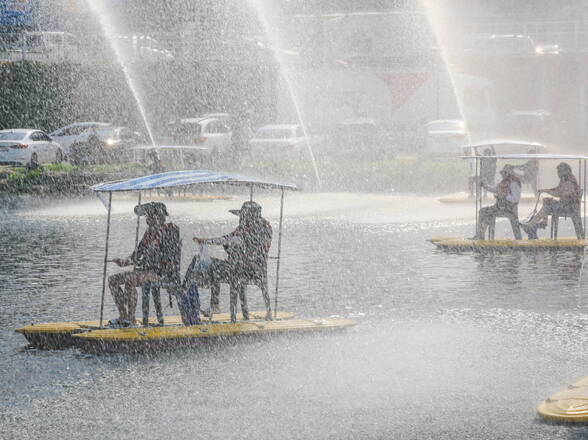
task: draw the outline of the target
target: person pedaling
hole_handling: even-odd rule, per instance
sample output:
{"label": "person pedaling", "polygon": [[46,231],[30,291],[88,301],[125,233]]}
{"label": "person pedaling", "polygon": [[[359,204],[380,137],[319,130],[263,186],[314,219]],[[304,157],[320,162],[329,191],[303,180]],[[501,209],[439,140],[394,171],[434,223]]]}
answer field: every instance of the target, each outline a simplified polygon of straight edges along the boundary
{"label": "person pedaling", "polygon": [[201,287],[211,287],[211,315],[220,312],[219,299],[221,282],[228,283],[230,287],[230,310],[231,322],[236,322],[236,311],[237,297],[240,298],[243,320],[249,320],[246,292],[246,284],[253,284],[261,289],[266,308],[266,320],[272,320],[271,304],[269,294],[267,272],[267,262],[272,240],[272,229],[270,223],[261,216],[261,206],[254,201],[246,201],[239,210],[229,210],[234,214],[239,216],[239,225],[232,233],[216,238],[204,238],[194,237],[194,241],[202,246],[207,244],[222,245],[227,253],[227,260],[211,258],[209,263],[203,266],[200,255],[195,256],[186,272],[184,286],[195,284]]}
{"label": "person pedaling", "polygon": [[[154,297],[159,324],[163,326],[163,317],[159,295],[159,287],[163,283],[177,295],[175,288],[180,286],[180,267],[181,245],[179,227],[172,223],[164,223],[168,214],[165,204],[157,201],[135,206],[134,211],[137,216],[145,216],[147,229],[137,247],[130,257],[124,259],[118,258],[111,260],[121,267],[133,265],[133,270],[111,275],[108,279],[108,284],[119,312],[119,318],[110,322],[110,326],[119,326],[126,327],[134,325],[137,300],[137,292],[136,287],[141,286],[150,290]],[[147,325],[147,320],[144,315],[143,325]]]}
{"label": "person pedaling", "polygon": [[577,238],[580,239],[584,237],[584,233],[582,225],[580,221],[580,209],[582,196],[583,192],[576,178],[573,174],[571,166],[565,162],[561,162],[557,167],[557,174],[560,180],[559,184],[555,188],[545,189],[539,189],[538,194],[546,193],[560,199],[547,198],[543,199],[543,203],[541,209],[532,216],[529,221],[521,223],[521,227],[527,233],[530,240],[538,239],[537,228],[546,229],[548,222],[549,215],[568,216],[578,220],[573,223],[576,229]]}
{"label": "person pedaling", "polygon": [[500,172],[502,179],[496,186],[490,186],[483,182],[481,183],[481,187],[495,194],[496,199],[496,203],[491,206],[480,208],[479,215],[478,230],[472,240],[485,240],[485,232],[489,225],[499,216],[509,218],[515,238],[518,240],[522,239],[518,218],[518,206],[521,195],[521,181],[514,171],[514,166],[506,164]]}

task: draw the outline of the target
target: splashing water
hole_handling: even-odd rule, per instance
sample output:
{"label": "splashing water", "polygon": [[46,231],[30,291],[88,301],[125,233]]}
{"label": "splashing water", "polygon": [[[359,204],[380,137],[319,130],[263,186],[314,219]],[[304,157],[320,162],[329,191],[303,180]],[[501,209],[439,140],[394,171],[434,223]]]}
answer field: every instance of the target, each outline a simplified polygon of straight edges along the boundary
{"label": "splashing water", "polygon": [[442,35],[442,25],[440,21],[441,14],[438,10],[440,3],[433,0],[419,0],[423,8],[439,49],[442,63],[447,74],[453,91],[453,94],[461,119],[466,121],[466,135],[468,143],[471,143],[471,133],[469,129],[468,120],[466,116],[465,108],[458,89],[454,73],[448,58],[447,52]]}
{"label": "splashing water", "polygon": [[122,53],[121,49],[114,36],[115,34],[113,20],[108,11],[108,8],[104,5],[103,0],[86,0],[86,2],[92,12],[98,19],[101,29],[109,44],[122,71],[128,86],[133,96],[136,103],[151,144],[155,147],[155,142],[150,124],[149,124],[146,113],[137,88],[125,59]]}
{"label": "splashing water", "polygon": [[249,4],[255,12],[262,26],[264,33],[270,44],[270,48],[279,67],[279,70],[284,81],[297,116],[298,121],[302,129],[314,172],[318,187],[320,188],[322,183],[306,126],[303,120],[301,107],[298,100],[290,73],[287,68],[287,64],[279,50],[280,45],[277,33],[273,31],[273,28],[269,21],[269,12],[261,0],[247,0]]}

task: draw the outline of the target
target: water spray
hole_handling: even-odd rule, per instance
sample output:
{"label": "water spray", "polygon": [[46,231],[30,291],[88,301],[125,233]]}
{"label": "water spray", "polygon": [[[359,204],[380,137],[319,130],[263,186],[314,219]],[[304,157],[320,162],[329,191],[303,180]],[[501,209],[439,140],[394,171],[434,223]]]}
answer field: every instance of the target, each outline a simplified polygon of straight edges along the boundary
{"label": "water spray", "polygon": [[263,29],[264,33],[270,42],[269,46],[279,67],[280,74],[284,80],[287,89],[299,123],[302,129],[316,179],[317,185],[320,188],[322,184],[316,161],[309,137],[307,129],[302,116],[302,110],[295,93],[292,79],[287,69],[286,63],[281,54],[276,33],[272,32],[272,28],[268,20],[268,12],[260,0],[247,0],[250,5],[255,11]]}
{"label": "water spray", "polygon": [[97,18],[100,24],[101,29],[111,48],[120,67],[137,106],[150,141],[153,146],[155,145],[153,134],[139,93],[119,45],[114,37],[114,28],[113,21],[109,14],[108,10],[103,3],[103,0],[86,0],[88,6]]}

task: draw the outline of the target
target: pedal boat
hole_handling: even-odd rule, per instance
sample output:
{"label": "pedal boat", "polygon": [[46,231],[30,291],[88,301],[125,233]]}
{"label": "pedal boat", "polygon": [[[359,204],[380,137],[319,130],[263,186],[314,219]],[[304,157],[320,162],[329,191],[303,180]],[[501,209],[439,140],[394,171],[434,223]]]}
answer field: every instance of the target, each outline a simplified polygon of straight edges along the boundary
{"label": "pedal boat", "polygon": [[[53,322],[33,324],[16,329],[15,331],[23,335],[32,347],[40,349],[63,349],[71,347],[75,345],[74,335],[100,329],[106,327],[101,326],[99,320],[90,320],[86,321]],[[165,327],[179,326],[183,324],[180,316],[165,316]],[[214,323],[225,323],[230,322],[230,315],[227,313],[213,315]],[[292,319],[294,316],[292,313],[279,311],[276,315],[276,320]],[[251,320],[262,320],[265,316],[265,311],[250,312],[250,316]],[[150,326],[156,326],[158,321],[154,318],[149,319]],[[135,324],[138,329],[142,322],[141,320],[136,320]],[[242,316],[239,312],[237,319],[242,321]]]}
{"label": "pedal boat", "polygon": [[[438,237],[427,240],[438,248],[448,251],[478,251],[482,252],[495,251],[511,251],[515,250],[526,251],[550,250],[583,251],[588,244],[588,239],[567,238],[528,240],[502,239],[475,240],[452,237]],[[510,160],[529,160],[533,159],[542,160],[578,161],[578,171],[579,183],[582,188],[583,223],[583,230],[586,231],[586,217],[587,175],[586,156],[546,154],[503,154],[483,157],[492,158]],[[482,206],[481,190],[479,185],[476,189],[475,205],[476,231],[478,226],[478,214]],[[480,155],[466,156],[462,158],[476,161],[476,177],[478,177]],[[537,198],[536,209],[539,201]]]}
{"label": "pedal boat", "polygon": [[586,377],[563,390],[554,394],[548,398],[537,407],[537,413],[542,417],[551,421],[575,423],[588,423],[588,377]]}
{"label": "pedal boat", "polygon": [[[91,187],[98,194],[107,193],[107,222],[101,298],[99,319],[95,321],[83,321],[34,324],[17,329],[34,347],[51,349],[76,346],[88,351],[102,352],[119,351],[141,351],[145,348],[155,349],[181,345],[187,342],[206,339],[225,340],[242,335],[271,335],[281,333],[295,333],[341,329],[355,325],[354,321],[341,318],[295,319],[291,313],[278,311],[278,299],[284,199],[285,190],[299,190],[295,185],[274,182],[260,179],[201,170],[190,170],[186,171],[174,171],[122,181],[102,183]],[[273,321],[260,320],[265,317],[265,312],[250,313],[251,320],[231,323],[228,314],[217,314],[201,325],[189,326],[182,326],[180,316],[164,317],[166,325],[159,327],[152,326],[115,329],[105,327],[106,323],[103,317],[106,286],[109,243],[113,194],[134,192],[138,194],[138,204],[141,204],[142,192],[180,187],[192,187],[201,184],[220,184],[249,187],[250,200],[253,200],[253,189],[280,189],[281,195],[277,250],[277,256],[268,258],[276,260],[276,264]],[[137,216],[135,240],[135,249],[138,244],[140,222]]]}
{"label": "pedal boat", "polygon": [[[536,154],[545,149],[545,145],[535,142],[516,140],[495,139],[493,140],[488,140],[478,143],[472,143],[463,147],[464,157],[478,157],[482,158],[494,156],[484,156],[483,151],[487,149],[491,149],[491,151],[503,153],[526,152],[533,148]],[[444,204],[456,204],[471,203],[475,200],[475,195],[470,195],[466,192],[462,192],[436,198],[437,201]],[[521,194],[520,203],[530,203],[535,201],[536,197],[532,194]],[[488,195],[481,202],[493,203],[494,198]],[[478,174],[480,168],[472,166],[471,170]]]}

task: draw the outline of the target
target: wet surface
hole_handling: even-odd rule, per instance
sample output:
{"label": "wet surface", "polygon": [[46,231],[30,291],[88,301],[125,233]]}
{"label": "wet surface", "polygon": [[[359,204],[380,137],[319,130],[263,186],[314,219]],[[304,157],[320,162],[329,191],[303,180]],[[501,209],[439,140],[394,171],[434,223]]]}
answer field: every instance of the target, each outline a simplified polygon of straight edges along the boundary
{"label": "wet surface", "polygon": [[[581,438],[588,434],[586,428],[543,424],[535,415],[535,406],[549,395],[588,374],[585,356],[588,297],[588,278],[581,279],[583,254],[568,252],[483,254],[438,252],[426,239],[443,236],[472,236],[473,221],[470,207],[438,205],[433,198],[358,194],[304,194],[287,196],[279,306],[304,318],[337,315],[355,318],[360,325],[341,334],[263,339],[165,354],[89,356],[75,350],[51,351],[24,350],[25,340],[13,329],[34,322],[96,318],[99,312],[106,211],[98,201],[34,202],[0,215],[0,438],[127,438],[131,436],[183,438],[432,438]],[[231,231],[237,219],[225,211],[241,204],[243,196],[233,200],[208,203],[169,202],[171,217],[182,229],[184,269],[196,249],[190,238],[194,235],[211,236]],[[133,246],[135,227],[131,201],[115,202],[111,256],[126,256]],[[262,196],[260,200],[274,229],[273,255],[277,250],[278,198]],[[251,308],[262,309],[261,293],[250,287]],[[114,316],[114,306],[107,292],[106,316]],[[228,293],[224,285],[221,306],[228,309]],[[499,223],[497,234],[507,235],[507,224]],[[570,235],[572,229],[566,224],[560,235]],[[177,309],[166,309],[166,314],[177,314]]]}

